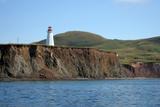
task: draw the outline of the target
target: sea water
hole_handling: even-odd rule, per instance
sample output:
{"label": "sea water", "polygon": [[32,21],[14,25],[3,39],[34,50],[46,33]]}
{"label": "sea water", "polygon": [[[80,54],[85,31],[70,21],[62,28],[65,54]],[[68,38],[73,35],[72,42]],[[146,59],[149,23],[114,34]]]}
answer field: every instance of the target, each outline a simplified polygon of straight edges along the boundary
{"label": "sea water", "polygon": [[143,79],[139,80],[96,80],[88,81],[90,80],[68,81],[24,81],[4,82],[0,82],[0,107],[160,107],[160,79],[147,79],[141,80]]}

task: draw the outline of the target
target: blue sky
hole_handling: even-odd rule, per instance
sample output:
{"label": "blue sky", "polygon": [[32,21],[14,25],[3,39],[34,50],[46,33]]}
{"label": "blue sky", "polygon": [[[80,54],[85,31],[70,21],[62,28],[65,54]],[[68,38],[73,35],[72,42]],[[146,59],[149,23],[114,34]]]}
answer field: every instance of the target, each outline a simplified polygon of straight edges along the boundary
{"label": "blue sky", "polygon": [[28,43],[46,38],[46,32],[49,25],[53,26],[54,30],[54,34],[60,33],[68,31],[86,31],[94,33],[101,35],[106,38],[113,39],[124,39],[122,40],[131,39],[136,39],[147,38],[160,35],[160,0],[0,0],[0,43],[16,43],[18,38],[20,43]]}

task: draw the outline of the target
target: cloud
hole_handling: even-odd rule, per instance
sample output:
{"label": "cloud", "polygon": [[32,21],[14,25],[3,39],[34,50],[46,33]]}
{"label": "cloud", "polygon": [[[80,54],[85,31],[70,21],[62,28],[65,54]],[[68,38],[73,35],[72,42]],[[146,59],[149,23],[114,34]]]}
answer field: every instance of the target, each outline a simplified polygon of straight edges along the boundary
{"label": "cloud", "polygon": [[141,4],[146,3],[150,0],[114,0],[115,2],[122,3],[135,4]]}

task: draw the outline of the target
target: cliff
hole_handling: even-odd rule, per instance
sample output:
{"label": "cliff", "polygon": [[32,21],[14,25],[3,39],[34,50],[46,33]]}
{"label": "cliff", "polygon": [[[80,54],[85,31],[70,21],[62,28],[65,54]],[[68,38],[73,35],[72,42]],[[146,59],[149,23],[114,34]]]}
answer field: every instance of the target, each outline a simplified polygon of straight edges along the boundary
{"label": "cliff", "polygon": [[133,63],[129,65],[127,64],[123,64],[121,68],[121,70],[122,70],[126,72],[131,72],[130,75],[127,76],[132,77],[146,77],[159,78],[160,76],[160,64],[156,63],[150,63],[152,62],[148,63],[140,62],[135,62],[137,63]]}
{"label": "cliff", "polygon": [[95,79],[116,78],[137,77],[160,77],[160,64],[150,63],[143,63],[138,62],[133,64],[128,65],[124,64],[122,66],[119,62],[119,58],[118,58],[116,53],[114,52],[108,52],[100,50],[93,48],[82,48],[60,47],[53,47],[42,45],[0,45],[0,80],[17,80],[15,79],[23,80],[46,80],[69,79],[76,79],[80,78]]}
{"label": "cliff", "polygon": [[152,63],[151,62],[149,63],[138,62],[136,63],[131,64],[132,67],[134,67],[134,75],[137,77],[160,77],[160,64]]}
{"label": "cliff", "polygon": [[36,79],[34,80],[45,79],[53,80],[56,79],[69,79],[82,78],[99,79],[103,79],[107,77],[125,77],[129,74],[123,71],[122,71],[119,63],[118,58],[114,52],[107,52],[92,48],[77,48],[57,47],[53,47],[41,45],[0,45],[0,78],[1,80],[6,79],[25,79],[29,80]]}

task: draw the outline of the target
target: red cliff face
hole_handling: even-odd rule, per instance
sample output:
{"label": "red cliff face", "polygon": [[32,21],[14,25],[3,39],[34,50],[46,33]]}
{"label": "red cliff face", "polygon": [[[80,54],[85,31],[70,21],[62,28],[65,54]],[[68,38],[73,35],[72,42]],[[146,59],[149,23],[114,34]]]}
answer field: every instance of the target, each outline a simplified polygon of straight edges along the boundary
{"label": "red cliff face", "polygon": [[137,62],[130,65],[126,64],[123,64],[122,68],[124,72],[129,73],[128,76],[129,77],[144,77],[159,78],[160,76],[160,64],[152,63],[145,63],[141,62]]}
{"label": "red cliff face", "polygon": [[91,48],[73,48],[55,47],[51,47],[40,45],[0,45],[0,78],[3,79],[9,78],[15,79],[13,78],[24,79],[54,79],[66,79],[83,78],[98,79],[102,79],[108,77],[124,77],[127,75],[121,70],[120,66],[116,53],[112,52],[106,52]]}
{"label": "red cliff face", "polygon": [[160,64],[150,63],[149,63],[138,62],[133,64],[130,66],[134,67],[134,75],[137,77],[160,77]]}

